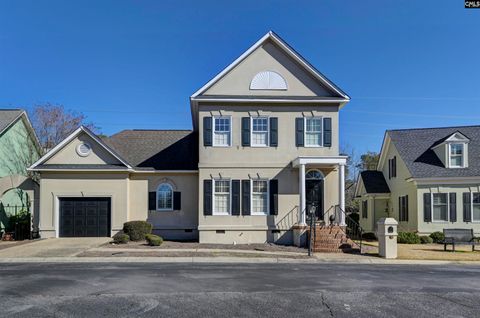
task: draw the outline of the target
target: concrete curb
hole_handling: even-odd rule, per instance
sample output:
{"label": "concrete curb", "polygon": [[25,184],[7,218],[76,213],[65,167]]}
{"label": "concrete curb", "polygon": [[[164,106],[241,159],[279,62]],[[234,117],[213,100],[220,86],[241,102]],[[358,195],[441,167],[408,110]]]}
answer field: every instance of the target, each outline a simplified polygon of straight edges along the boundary
{"label": "concrete curb", "polygon": [[364,259],[313,258],[309,259],[296,259],[276,257],[265,258],[255,257],[257,258],[235,257],[41,257],[39,258],[4,258],[0,259],[0,264],[19,263],[193,263],[191,264],[200,263],[230,264],[234,263],[269,264],[275,263],[294,264],[322,264],[326,263],[335,264],[365,264],[388,265],[471,265],[480,266],[480,261],[441,261],[409,260]]}
{"label": "concrete curb", "polygon": [[278,251],[268,251],[252,250],[230,249],[209,249],[205,248],[191,249],[162,249],[140,248],[103,248],[92,248],[85,251],[86,252],[109,252],[113,253],[120,252],[139,253],[144,252],[155,253],[182,252],[194,252],[217,253],[237,253],[241,254],[272,255],[278,255],[301,256],[306,256],[307,252],[302,253],[298,252]]}

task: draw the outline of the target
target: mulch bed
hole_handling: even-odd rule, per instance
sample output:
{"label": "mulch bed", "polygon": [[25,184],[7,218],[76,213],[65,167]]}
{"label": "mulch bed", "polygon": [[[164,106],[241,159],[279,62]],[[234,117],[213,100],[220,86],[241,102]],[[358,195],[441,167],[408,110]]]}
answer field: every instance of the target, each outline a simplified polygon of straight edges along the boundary
{"label": "mulch bed", "polygon": [[195,242],[186,242],[166,241],[165,240],[161,246],[148,246],[144,240],[139,242],[130,242],[126,244],[116,244],[106,243],[101,247],[120,248],[145,249],[146,248],[154,250],[155,249],[217,249],[240,250],[262,251],[271,252],[289,252],[306,253],[308,249],[291,246],[287,246],[268,243],[264,244],[235,244],[237,245],[229,244],[202,244]]}

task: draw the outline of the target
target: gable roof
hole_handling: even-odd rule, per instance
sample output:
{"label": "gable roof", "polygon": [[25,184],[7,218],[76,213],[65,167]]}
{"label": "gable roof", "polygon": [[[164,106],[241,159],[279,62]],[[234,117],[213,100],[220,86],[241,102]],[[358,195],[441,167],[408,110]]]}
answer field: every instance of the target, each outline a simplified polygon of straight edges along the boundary
{"label": "gable roof", "polygon": [[380,171],[367,170],[360,173],[360,178],[361,178],[367,193],[390,193],[390,190],[382,172]]}
{"label": "gable roof", "polygon": [[17,120],[24,112],[23,110],[19,109],[1,109],[0,112],[0,135]]}
{"label": "gable roof", "polygon": [[136,168],[144,169],[165,170],[198,170],[198,135],[190,130],[124,130],[103,140],[108,144]]}
{"label": "gable roof", "polygon": [[272,31],[269,31],[240,56],[203,86],[192,95],[191,100],[202,94],[244,60],[254,51],[269,40],[270,40],[274,43],[288,55],[296,61],[309,73],[320,82],[327,87],[346,100],[350,100],[350,97],[313,66],[282,39]]}
{"label": "gable roof", "polygon": [[39,170],[42,166],[45,167],[44,163],[54,155],[62,149],[81,133],[84,132],[115,158],[119,160],[126,168],[131,169],[131,165],[126,161],[110,147],[90,130],[86,126],[81,126],[73,132],[66,138],[61,142],[49,151],[32,165],[28,170]]}
{"label": "gable roof", "polygon": [[[413,178],[457,177],[471,177],[480,176],[480,126],[460,126],[458,127],[428,128],[416,129],[392,130],[387,130],[386,134],[390,137],[391,141],[395,146],[410,173]],[[457,131],[470,139],[468,146],[468,168],[445,168],[445,167],[432,148],[447,139]]]}

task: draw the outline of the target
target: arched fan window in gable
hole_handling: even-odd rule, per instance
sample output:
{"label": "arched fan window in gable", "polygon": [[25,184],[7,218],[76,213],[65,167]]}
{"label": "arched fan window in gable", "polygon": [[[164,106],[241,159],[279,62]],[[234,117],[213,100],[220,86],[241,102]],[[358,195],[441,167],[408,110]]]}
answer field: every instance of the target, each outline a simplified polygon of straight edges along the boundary
{"label": "arched fan window in gable", "polygon": [[253,78],[250,84],[250,90],[287,90],[287,83],[285,79],[279,74],[273,71],[263,71],[256,74]]}

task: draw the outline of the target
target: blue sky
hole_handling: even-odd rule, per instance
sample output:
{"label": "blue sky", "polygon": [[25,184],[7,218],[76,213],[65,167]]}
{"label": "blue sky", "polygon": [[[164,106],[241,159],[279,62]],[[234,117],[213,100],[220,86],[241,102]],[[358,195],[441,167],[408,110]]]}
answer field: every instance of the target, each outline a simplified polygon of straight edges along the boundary
{"label": "blue sky", "polygon": [[189,96],[230,63],[271,28],[322,72],[351,96],[352,100],[341,112],[341,144],[359,153],[369,150],[379,151],[385,129],[480,124],[480,10],[464,9],[462,0],[413,1],[297,1],[132,1],[45,1],[0,0],[0,107],[30,107],[38,102],[62,103],[67,108],[83,112],[107,134],[130,128],[174,129],[191,128],[189,109]]}

